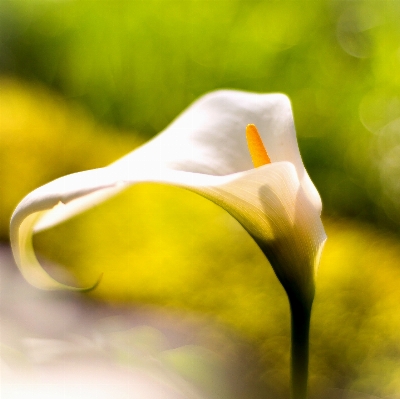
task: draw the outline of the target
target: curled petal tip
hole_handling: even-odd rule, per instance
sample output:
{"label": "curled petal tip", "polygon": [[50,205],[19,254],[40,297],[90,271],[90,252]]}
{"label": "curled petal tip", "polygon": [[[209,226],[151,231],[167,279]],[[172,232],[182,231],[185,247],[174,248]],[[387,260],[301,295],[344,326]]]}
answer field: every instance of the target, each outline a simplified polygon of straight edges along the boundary
{"label": "curled petal tip", "polygon": [[85,288],[81,288],[77,287],[76,289],[77,291],[86,293],[90,292],[94,290],[98,287],[102,280],[104,275],[104,273],[101,273],[98,278],[96,282],[91,286]]}

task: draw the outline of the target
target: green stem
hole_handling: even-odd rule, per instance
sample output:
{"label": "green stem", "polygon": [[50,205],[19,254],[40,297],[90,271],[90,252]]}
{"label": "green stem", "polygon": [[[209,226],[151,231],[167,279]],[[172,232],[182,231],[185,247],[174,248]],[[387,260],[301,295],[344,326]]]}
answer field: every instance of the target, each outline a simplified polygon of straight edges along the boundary
{"label": "green stem", "polygon": [[302,301],[289,299],[291,312],[291,395],[292,399],[307,399],[308,368],[309,354],[309,334],[312,302],[309,304],[304,304]]}

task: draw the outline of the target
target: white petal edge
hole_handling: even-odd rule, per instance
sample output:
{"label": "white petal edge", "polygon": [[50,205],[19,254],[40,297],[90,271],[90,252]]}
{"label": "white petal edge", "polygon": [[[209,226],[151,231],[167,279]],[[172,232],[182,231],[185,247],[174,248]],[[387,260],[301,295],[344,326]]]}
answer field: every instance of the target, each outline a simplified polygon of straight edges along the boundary
{"label": "white petal edge", "polygon": [[281,282],[301,285],[303,280],[314,281],[319,255],[326,237],[318,212],[310,202],[299,180],[295,167],[290,162],[278,162],[255,169],[226,176],[214,176],[168,169],[158,169],[133,171],[129,169],[121,170],[108,167],[77,173],[63,177],[40,187],[26,196],[17,207],[11,219],[11,242],[15,260],[23,275],[32,285],[46,289],[80,289],[61,284],[49,276],[41,267],[35,256],[32,246],[32,236],[34,227],[43,216],[45,211],[53,208],[60,209],[78,202],[79,208],[93,206],[94,202],[113,195],[130,185],[141,182],[151,182],[172,185],[185,188],[206,197],[232,214],[252,236],[266,254]]}

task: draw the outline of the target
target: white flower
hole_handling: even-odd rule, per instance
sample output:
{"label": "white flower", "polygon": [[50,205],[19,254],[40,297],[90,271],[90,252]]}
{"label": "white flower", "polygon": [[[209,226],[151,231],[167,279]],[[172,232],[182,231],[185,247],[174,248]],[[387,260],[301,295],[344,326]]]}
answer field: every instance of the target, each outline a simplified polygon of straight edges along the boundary
{"label": "white flower", "polygon": [[[51,278],[39,265],[32,248],[32,233],[52,226],[116,194],[128,186],[140,182],[153,182],[178,186],[195,192],[218,204],[236,218],[255,240],[267,257],[290,297],[296,296],[308,301],[314,295],[315,277],[321,251],[326,237],[320,217],[321,209],[321,200],[303,165],[298,148],[290,102],[286,96],[281,94],[259,94],[225,90],[213,92],[202,97],[192,105],[161,133],[144,145],[107,167],[68,175],[40,187],[25,197],[17,207],[11,219],[11,242],[16,262],[26,279],[34,285],[49,289],[65,287]],[[246,143],[245,128],[250,123],[257,126],[272,163],[254,169]]]}

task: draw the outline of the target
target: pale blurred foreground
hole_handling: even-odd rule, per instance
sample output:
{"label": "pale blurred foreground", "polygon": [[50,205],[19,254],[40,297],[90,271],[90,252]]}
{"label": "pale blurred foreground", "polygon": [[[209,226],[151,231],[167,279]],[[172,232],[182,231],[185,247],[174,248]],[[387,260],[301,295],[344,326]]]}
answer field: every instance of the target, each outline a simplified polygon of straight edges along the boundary
{"label": "pale blurred foreground", "polygon": [[260,391],[259,383],[251,377],[246,376],[246,370],[254,359],[250,348],[219,328],[209,320],[187,313],[167,311],[153,307],[119,307],[93,302],[79,295],[65,293],[40,291],[27,285],[17,270],[8,247],[0,246],[0,257],[1,382],[0,397],[5,399],[46,398],[84,399],[88,398],[189,399],[259,397],[253,395]]}

